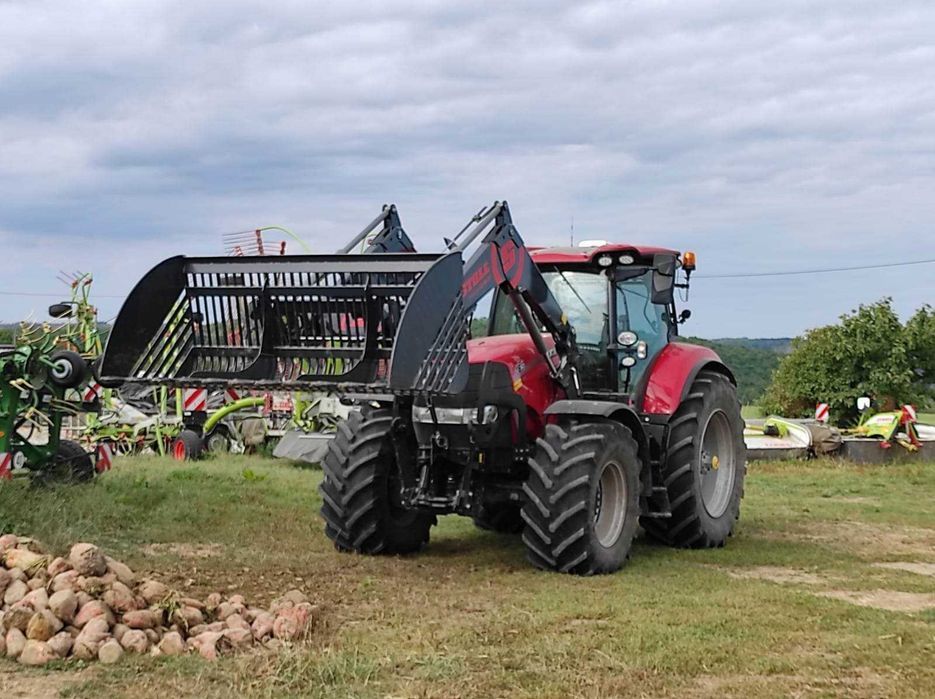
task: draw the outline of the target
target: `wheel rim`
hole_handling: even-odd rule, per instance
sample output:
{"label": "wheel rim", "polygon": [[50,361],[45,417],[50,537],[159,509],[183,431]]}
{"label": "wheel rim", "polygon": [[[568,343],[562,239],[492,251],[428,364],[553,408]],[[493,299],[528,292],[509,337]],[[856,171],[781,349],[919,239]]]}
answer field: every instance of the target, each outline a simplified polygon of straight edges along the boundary
{"label": "wheel rim", "polygon": [[66,359],[59,359],[52,365],[51,373],[53,377],[60,381],[69,378],[72,372],[72,366]]}
{"label": "wheel rim", "polygon": [[174,445],[172,454],[175,460],[181,461],[185,460],[186,454],[186,448],[184,442],[178,441]]}
{"label": "wheel rim", "polygon": [[207,445],[208,451],[215,453],[228,453],[230,450],[230,443],[226,436],[222,434],[213,434],[209,439]]}
{"label": "wheel rim", "polygon": [[599,543],[606,548],[610,548],[617,542],[623,529],[626,516],[627,502],[627,486],[623,469],[618,463],[611,461],[606,464],[601,472],[596,493],[594,519],[594,531]]}
{"label": "wheel rim", "polygon": [[720,410],[716,410],[709,417],[703,432],[700,457],[700,467],[702,500],[705,508],[709,515],[716,518],[724,514],[730,502],[734,482],[736,466],[730,422],[726,414]]}

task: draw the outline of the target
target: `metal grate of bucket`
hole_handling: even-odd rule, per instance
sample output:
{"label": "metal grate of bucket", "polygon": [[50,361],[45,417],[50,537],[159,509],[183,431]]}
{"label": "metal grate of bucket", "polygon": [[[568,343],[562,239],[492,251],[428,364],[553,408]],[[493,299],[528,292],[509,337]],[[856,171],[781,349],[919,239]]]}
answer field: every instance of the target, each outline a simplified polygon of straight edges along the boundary
{"label": "metal grate of bucket", "polygon": [[[286,387],[297,386],[386,383],[399,325],[417,284],[442,255],[405,254],[329,255],[262,258],[173,258],[162,263],[137,285],[118,317],[103,361],[102,376],[178,385],[194,379],[201,385],[232,383]],[[443,328],[426,326],[426,338],[418,338],[421,363],[432,344],[463,346],[463,333],[451,327],[464,325],[461,312],[455,312],[457,284],[448,281],[451,291],[440,295],[428,289],[419,304],[451,310],[452,316]],[[166,308],[158,319],[152,317],[153,308]],[[452,274],[437,270],[436,278]],[[460,258],[451,261],[460,271]],[[420,325],[410,320],[411,329]]]}

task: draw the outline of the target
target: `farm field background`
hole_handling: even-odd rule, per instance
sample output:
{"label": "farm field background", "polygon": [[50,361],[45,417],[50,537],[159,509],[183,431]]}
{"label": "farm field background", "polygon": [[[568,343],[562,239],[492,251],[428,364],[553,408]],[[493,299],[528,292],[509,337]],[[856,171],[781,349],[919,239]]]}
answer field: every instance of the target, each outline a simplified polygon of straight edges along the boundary
{"label": "farm field background", "polygon": [[468,519],[443,517],[424,553],[409,558],[372,558],[337,554],[325,537],[317,514],[319,471],[254,457],[230,457],[185,465],[152,456],[118,460],[115,469],[91,485],[45,491],[20,481],[0,488],[0,529],[35,536],[59,552],[75,541],[92,541],[136,569],[198,595],[217,590],[242,593],[261,605],[294,586],[304,590],[323,606],[323,622],[310,644],[279,653],[258,652],[209,664],[198,658],[128,658],[118,666],[63,664],[36,671],[0,660],[0,684],[4,697],[41,695],[163,697],[167,696],[472,697],[658,696],[719,697],[773,696],[930,697],[935,671],[935,462],[867,469],[830,461],[751,464],[739,532],[725,549],[681,552],[639,539],[628,567],[615,576],[577,578],[539,572],[526,565],[520,540],[476,530]]}

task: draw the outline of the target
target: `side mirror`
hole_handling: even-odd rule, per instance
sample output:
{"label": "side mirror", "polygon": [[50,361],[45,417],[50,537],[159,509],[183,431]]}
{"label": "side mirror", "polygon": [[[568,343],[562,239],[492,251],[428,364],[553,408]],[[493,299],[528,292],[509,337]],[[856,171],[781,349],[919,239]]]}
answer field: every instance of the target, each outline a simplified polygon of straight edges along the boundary
{"label": "side mirror", "polygon": [[678,320],[679,324],[684,324],[691,317],[692,313],[690,309],[683,309],[679,315],[679,319]]}
{"label": "side mirror", "polygon": [[69,317],[72,313],[72,305],[68,303],[57,303],[49,306],[48,311],[49,316],[56,318],[62,318]]}
{"label": "side mirror", "polygon": [[654,258],[653,266],[652,287],[652,294],[651,303],[659,305],[667,305],[673,302],[673,290],[675,281],[676,265],[676,258],[671,255],[663,255],[657,254]]}

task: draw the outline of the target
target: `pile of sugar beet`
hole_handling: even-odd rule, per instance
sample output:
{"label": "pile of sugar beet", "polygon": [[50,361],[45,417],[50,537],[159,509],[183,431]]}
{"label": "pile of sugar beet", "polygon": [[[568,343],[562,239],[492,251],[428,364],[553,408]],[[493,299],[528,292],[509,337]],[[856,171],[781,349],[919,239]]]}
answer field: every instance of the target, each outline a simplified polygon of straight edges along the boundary
{"label": "pile of sugar beet", "polygon": [[293,590],[274,600],[268,610],[247,605],[243,597],[237,594],[225,599],[217,592],[202,600],[184,596],[153,579],[140,579],[129,567],[104,555],[98,547],[87,543],[74,544],[66,558],[49,556],[37,541],[9,534],[0,536],[0,657],[12,658],[25,665],[41,666],[54,660],[70,658],[115,664],[127,653],[173,656],[194,652],[211,661],[221,654],[262,646],[270,650],[306,638],[318,619],[318,607],[311,604],[301,591]]}

